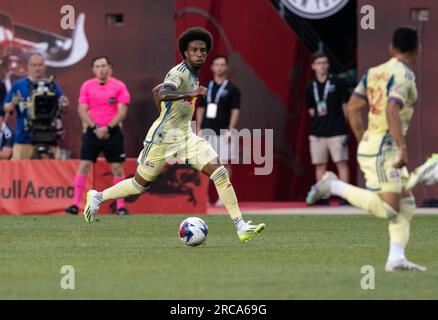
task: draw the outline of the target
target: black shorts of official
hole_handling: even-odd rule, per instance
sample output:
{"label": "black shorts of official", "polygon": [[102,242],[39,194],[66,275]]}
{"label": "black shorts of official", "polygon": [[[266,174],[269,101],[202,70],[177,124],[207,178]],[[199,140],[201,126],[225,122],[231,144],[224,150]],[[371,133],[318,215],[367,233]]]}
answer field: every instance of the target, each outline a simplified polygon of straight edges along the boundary
{"label": "black shorts of official", "polygon": [[98,139],[91,129],[87,129],[87,131],[83,134],[82,139],[81,153],[80,160],[87,160],[96,162],[97,158],[102,151],[107,162],[112,163],[120,163],[125,161],[124,142],[124,137],[122,132],[120,128],[116,126],[112,131],[109,139],[105,140]]}

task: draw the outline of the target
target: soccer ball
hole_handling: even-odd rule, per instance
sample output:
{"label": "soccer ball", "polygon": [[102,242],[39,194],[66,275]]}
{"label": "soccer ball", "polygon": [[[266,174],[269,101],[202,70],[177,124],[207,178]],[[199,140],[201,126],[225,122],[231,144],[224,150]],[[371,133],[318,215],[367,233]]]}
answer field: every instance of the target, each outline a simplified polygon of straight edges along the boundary
{"label": "soccer ball", "polygon": [[208,233],[208,228],[204,221],[197,217],[190,217],[181,222],[179,229],[179,236],[181,240],[186,244],[192,246],[196,246],[204,243],[207,237]]}

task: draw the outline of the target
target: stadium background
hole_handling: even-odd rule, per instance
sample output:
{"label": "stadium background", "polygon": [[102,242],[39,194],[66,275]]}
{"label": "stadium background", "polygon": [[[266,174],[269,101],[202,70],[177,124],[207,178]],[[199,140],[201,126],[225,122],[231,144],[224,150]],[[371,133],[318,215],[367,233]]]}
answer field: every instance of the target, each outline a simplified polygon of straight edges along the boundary
{"label": "stadium background", "polygon": [[[48,68],[48,74],[54,74],[66,94],[72,101],[71,108],[65,116],[66,135],[62,146],[72,151],[72,158],[79,157],[81,123],[75,111],[80,84],[91,76],[90,61],[93,56],[100,54],[108,55],[114,64],[115,76],[125,81],[133,97],[125,127],[127,157],[136,157],[147,130],[157,115],[151,98],[150,90],[180,58],[175,46],[175,39],[185,28],[197,25],[204,26],[212,32],[215,38],[215,47],[210,57],[219,53],[229,54],[231,62],[231,77],[242,90],[242,112],[239,127],[252,129],[259,128],[274,129],[274,170],[269,176],[253,176],[253,165],[235,165],[233,182],[241,201],[280,201],[303,200],[305,194],[314,179],[309,157],[307,133],[308,119],[303,97],[304,86],[310,77],[310,54],[322,40],[332,59],[333,70],[351,75],[361,74],[370,66],[384,61],[387,57],[387,45],[394,27],[403,24],[414,24],[419,28],[422,39],[422,53],[418,59],[417,76],[420,96],[408,138],[410,169],[421,162],[435,150],[435,121],[433,115],[435,104],[433,91],[437,84],[432,61],[438,50],[432,31],[438,27],[436,20],[421,22],[411,20],[411,10],[427,7],[431,17],[438,12],[438,3],[434,1],[350,1],[346,7],[332,17],[313,21],[301,18],[289,12],[281,14],[279,1],[255,0],[226,0],[222,1],[202,0],[149,1],[133,0],[126,2],[111,0],[71,1],[77,17],[82,11],[86,13],[85,28],[90,47],[86,56],[73,66],[62,68]],[[14,22],[68,37],[72,31],[60,29],[60,9],[66,2],[61,0],[18,0],[14,1],[0,0],[0,11],[10,16]],[[371,4],[375,9],[377,30],[361,30],[360,25],[360,7]],[[416,191],[419,202],[438,193],[435,188],[420,188]],[[123,14],[123,25],[107,26],[106,14]],[[362,176],[356,174],[356,163],[351,161],[353,181]],[[208,66],[201,73],[201,81],[207,80],[210,75]],[[400,14],[391,14],[395,3]],[[351,152],[353,157],[355,147],[352,143]]]}

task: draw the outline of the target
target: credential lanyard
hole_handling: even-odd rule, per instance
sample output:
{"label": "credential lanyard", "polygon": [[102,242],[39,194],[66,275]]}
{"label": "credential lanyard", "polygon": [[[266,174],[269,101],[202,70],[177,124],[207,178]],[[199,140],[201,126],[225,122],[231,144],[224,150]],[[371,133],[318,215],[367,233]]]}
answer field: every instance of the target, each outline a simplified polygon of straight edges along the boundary
{"label": "credential lanyard", "polygon": [[[215,104],[218,105],[219,100],[224,91],[227,84],[228,84],[228,80],[225,80],[220,87],[217,92],[215,98]],[[213,80],[209,82],[207,97],[207,103],[211,103],[212,99],[213,98],[211,98],[214,81]]]}
{"label": "credential lanyard", "polygon": [[[317,104],[321,101],[319,95],[317,86],[316,81],[313,81],[313,88],[315,101]],[[327,80],[325,84],[324,91],[323,101],[327,101],[328,94],[329,92],[330,84],[330,80]]]}

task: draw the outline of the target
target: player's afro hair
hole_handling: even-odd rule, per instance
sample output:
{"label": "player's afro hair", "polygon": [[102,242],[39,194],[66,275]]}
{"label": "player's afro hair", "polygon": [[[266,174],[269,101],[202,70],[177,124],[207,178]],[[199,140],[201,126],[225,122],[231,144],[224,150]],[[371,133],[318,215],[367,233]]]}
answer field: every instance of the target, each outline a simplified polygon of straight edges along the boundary
{"label": "player's afro hair", "polygon": [[213,38],[210,32],[205,29],[201,27],[193,27],[195,28],[190,28],[184,31],[179,37],[178,42],[178,46],[180,53],[183,58],[185,58],[184,52],[187,50],[189,42],[197,40],[200,40],[205,42],[207,47],[207,53],[209,53],[213,47]]}
{"label": "player's afro hair", "polygon": [[416,28],[412,26],[402,26],[395,30],[392,41],[394,47],[402,53],[406,53],[414,51],[419,45],[418,33]]}

